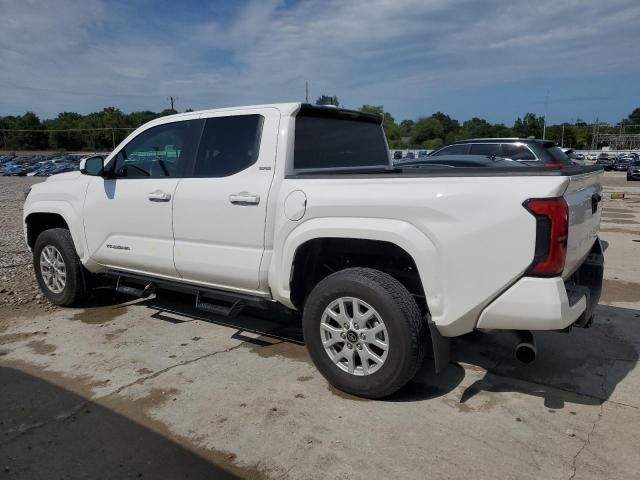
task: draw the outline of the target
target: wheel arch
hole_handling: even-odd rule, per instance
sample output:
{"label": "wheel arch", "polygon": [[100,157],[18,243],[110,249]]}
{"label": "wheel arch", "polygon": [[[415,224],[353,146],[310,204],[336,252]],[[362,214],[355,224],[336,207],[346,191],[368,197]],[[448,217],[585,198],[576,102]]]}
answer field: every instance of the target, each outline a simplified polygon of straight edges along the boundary
{"label": "wheel arch", "polygon": [[53,228],[65,228],[69,231],[79,258],[82,259],[85,253],[83,232],[81,220],[69,205],[56,202],[47,202],[51,205],[45,205],[33,206],[25,213],[24,220],[24,230],[26,242],[30,249],[32,249],[38,236],[45,230]]}
{"label": "wheel arch", "polygon": [[[280,244],[279,255],[271,265],[270,278],[272,293],[277,300],[295,308],[301,308],[306,292],[302,292],[302,301],[295,282],[305,275],[305,269],[300,273],[302,262],[318,244],[347,245],[346,249],[351,252],[365,245],[378,250],[378,256],[386,258],[386,254],[407,261],[415,270],[421,292],[411,292],[427,296],[426,302],[430,311],[438,311],[441,307],[440,287],[437,283],[439,264],[436,245],[422,232],[415,227],[403,221],[393,219],[340,217],[341,218],[317,218],[305,222],[290,232]],[[354,266],[366,266],[386,270],[379,265],[362,264],[344,264],[342,268],[348,268]],[[325,275],[318,275],[314,280],[320,281]],[[312,262],[311,267],[318,265]]]}

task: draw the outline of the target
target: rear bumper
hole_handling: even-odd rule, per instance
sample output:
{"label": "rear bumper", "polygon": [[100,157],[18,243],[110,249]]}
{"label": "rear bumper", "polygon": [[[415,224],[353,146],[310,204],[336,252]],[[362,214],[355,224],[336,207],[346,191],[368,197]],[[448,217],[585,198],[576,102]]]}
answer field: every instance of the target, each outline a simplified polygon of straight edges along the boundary
{"label": "rear bumper", "polygon": [[561,330],[573,325],[587,327],[591,324],[593,310],[597,304],[601,293],[604,260],[599,240],[597,241],[588,257],[578,270],[567,281],[560,277],[548,278],[524,277],[519,280],[484,309],[479,318],[476,328],[491,329],[530,330]]}

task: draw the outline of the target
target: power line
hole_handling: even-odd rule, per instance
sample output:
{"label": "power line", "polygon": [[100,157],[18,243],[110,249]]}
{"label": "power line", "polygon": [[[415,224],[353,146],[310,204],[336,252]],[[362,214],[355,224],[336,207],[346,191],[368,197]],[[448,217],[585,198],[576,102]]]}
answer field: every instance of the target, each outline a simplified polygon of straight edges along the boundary
{"label": "power line", "polygon": [[81,128],[59,129],[0,129],[0,132],[35,132],[33,133],[41,132],[45,133],[54,132],[60,132],[83,131],[91,131],[130,130],[134,130],[139,127],[104,127],[100,128]]}

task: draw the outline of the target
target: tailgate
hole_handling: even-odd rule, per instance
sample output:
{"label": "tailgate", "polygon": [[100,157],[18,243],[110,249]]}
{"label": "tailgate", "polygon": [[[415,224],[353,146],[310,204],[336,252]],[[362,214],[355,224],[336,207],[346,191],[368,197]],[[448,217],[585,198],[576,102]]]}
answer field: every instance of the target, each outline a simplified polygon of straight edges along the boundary
{"label": "tailgate", "polygon": [[572,275],[583,262],[596,241],[599,228],[602,204],[601,199],[601,180],[603,173],[601,169],[597,171],[571,176],[564,196],[569,208],[567,250],[565,265],[562,275],[565,279]]}

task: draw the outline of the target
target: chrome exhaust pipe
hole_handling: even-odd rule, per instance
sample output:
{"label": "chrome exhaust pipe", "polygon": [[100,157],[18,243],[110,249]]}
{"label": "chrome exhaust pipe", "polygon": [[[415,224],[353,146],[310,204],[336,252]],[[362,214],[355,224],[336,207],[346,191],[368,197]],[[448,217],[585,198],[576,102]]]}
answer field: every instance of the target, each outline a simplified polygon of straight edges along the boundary
{"label": "chrome exhaust pipe", "polygon": [[533,362],[536,358],[537,350],[535,340],[531,332],[529,331],[516,331],[516,336],[517,334],[519,342],[515,348],[515,355],[516,359],[523,363],[528,364]]}

